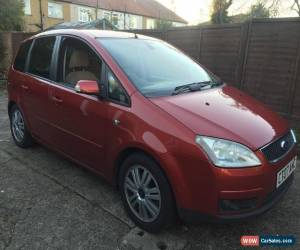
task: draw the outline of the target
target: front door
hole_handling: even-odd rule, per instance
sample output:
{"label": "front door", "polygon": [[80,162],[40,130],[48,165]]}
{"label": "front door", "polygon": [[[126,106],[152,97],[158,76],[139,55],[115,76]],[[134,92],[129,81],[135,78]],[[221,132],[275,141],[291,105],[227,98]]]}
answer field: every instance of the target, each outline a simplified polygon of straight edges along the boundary
{"label": "front door", "polygon": [[103,173],[105,148],[106,143],[105,138],[108,124],[107,117],[107,107],[104,102],[100,100],[98,96],[87,95],[75,92],[75,86],[79,80],[97,80],[99,84],[103,80],[102,75],[102,62],[98,56],[83,42],[74,38],[63,38],[60,48],[58,62],[58,71],[57,84],[52,85],[50,91],[52,102],[51,122],[56,129],[55,144],[58,149],[82,164],[97,170]]}

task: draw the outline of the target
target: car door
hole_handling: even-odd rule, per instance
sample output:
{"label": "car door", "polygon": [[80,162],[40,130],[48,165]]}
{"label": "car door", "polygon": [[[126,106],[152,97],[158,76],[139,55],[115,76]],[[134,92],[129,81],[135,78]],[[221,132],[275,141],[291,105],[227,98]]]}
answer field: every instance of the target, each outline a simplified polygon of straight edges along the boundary
{"label": "car door", "polygon": [[75,85],[80,80],[95,80],[100,84],[103,79],[102,75],[103,67],[102,61],[96,53],[84,42],[78,39],[71,37],[63,37],[58,53],[57,62],[57,77],[56,84],[52,84],[49,94],[52,101],[50,121],[56,129],[54,138],[56,147],[65,154],[77,161],[102,173],[103,162],[105,151],[105,136],[108,124],[107,117],[107,110],[106,106],[99,96],[83,94],[75,92]]}
{"label": "car door", "polygon": [[32,109],[28,108],[25,101],[28,97],[27,98],[29,88],[30,76],[26,73],[26,69],[31,48],[33,41],[34,40],[30,40],[26,41],[21,44],[14,62],[13,67],[14,73],[9,75],[9,81],[8,86],[12,83],[17,83],[19,96],[20,96],[18,105],[21,109],[26,120],[27,126],[30,127],[31,120],[30,118]]}
{"label": "car door", "polygon": [[21,85],[22,91],[21,106],[29,121],[31,132],[37,138],[44,142],[49,143],[51,142],[52,134],[53,130],[51,124],[49,124],[47,111],[52,103],[49,101],[49,84],[53,78],[52,68],[53,66],[53,51],[57,41],[55,36],[47,36],[45,37],[41,37],[34,40],[30,50],[25,71],[25,76]]}

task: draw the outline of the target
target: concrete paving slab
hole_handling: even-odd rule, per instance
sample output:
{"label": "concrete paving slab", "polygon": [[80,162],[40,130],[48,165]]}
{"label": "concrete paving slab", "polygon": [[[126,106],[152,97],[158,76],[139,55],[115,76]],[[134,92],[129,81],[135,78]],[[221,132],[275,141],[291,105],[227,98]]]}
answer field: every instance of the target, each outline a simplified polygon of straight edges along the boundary
{"label": "concrete paving slab", "polygon": [[[101,178],[72,162],[40,146],[36,146],[33,148],[24,150],[17,147],[11,142],[9,148],[14,148],[14,150],[5,148],[1,151],[5,152],[16,159],[20,160],[28,166],[28,167],[33,169],[44,175],[73,190],[92,202],[100,205],[108,211],[116,216],[120,217],[125,222],[132,227],[135,225],[133,223],[126,214],[123,208],[119,194],[115,188],[109,185]],[[43,160],[47,157],[47,161]]]}
{"label": "concrete paving slab", "polygon": [[95,206],[81,197],[67,190],[62,190],[61,192],[42,197],[40,197],[30,210],[26,218],[17,222],[14,230],[14,234],[7,249],[98,249],[104,250],[117,248],[120,238],[130,229],[127,225],[120,222],[119,218],[114,218],[104,211]]}
{"label": "concrete paving slab", "polygon": [[19,160],[12,159],[2,165],[1,169],[0,182],[0,199],[10,199],[29,200],[36,196],[41,195],[46,195],[50,193],[56,192],[63,189],[63,187],[58,185],[54,182],[48,178],[46,178],[35,172],[25,166]]}
{"label": "concrete paving slab", "polygon": [[12,159],[12,156],[4,151],[0,150],[0,168],[2,164],[5,163],[11,159]]}
{"label": "concrete paving slab", "polygon": [[131,230],[128,234],[124,236],[121,242],[119,249],[122,250],[132,250],[136,249],[143,250],[165,250],[169,249],[176,250],[183,250],[187,246],[187,242],[184,238],[176,236],[168,232],[163,232],[156,235],[147,233],[136,227]]}

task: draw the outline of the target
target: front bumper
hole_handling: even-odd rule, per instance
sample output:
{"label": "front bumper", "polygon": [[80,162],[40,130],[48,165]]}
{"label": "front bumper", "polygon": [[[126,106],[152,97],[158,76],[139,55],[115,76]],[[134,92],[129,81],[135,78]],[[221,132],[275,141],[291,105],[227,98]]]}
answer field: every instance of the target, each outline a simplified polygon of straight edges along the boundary
{"label": "front bumper", "polygon": [[239,169],[227,169],[214,167],[209,162],[202,160],[199,167],[199,159],[194,159],[191,164],[184,169],[190,171],[184,171],[185,175],[185,184],[180,186],[184,191],[179,200],[178,205],[178,212],[181,218],[185,221],[228,221],[237,220],[254,217],[267,211],[277,203],[289,188],[293,181],[293,174],[278,188],[276,189],[277,173],[289,163],[296,155],[296,146],[283,159],[275,163],[269,163],[265,158],[261,151],[256,152],[262,163],[262,166]]}
{"label": "front bumper", "polygon": [[253,209],[243,212],[237,214],[219,215],[214,216],[209,214],[203,214],[192,210],[180,208],[178,210],[179,215],[182,220],[189,223],[194,223],[206,221],[213,222],[230,222],[239,221],[245,219],[250,219],[266,212],[272,208],[272,207],[278,203],[288,190],[292,184],[294,177],[293,173],[280,187],[267,195],[265,199],[261,205]]}

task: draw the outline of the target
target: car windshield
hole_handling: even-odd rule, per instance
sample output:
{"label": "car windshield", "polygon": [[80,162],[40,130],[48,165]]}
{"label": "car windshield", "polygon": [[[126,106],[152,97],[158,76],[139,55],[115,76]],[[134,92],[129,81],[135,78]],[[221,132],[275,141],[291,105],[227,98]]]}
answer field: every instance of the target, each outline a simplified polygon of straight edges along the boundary
{"label": "car windshield", "polygon": [[104,47],[124,71],[129,78],[142,94],[149,97],[171,95],[174,91],[177,88],[184,85],[196,83],[212,83],[213,80],[209,73],[204,70],[201,66],[172,46],[162,41],[148,39],[124,38],[102,38],[98,40]]}

